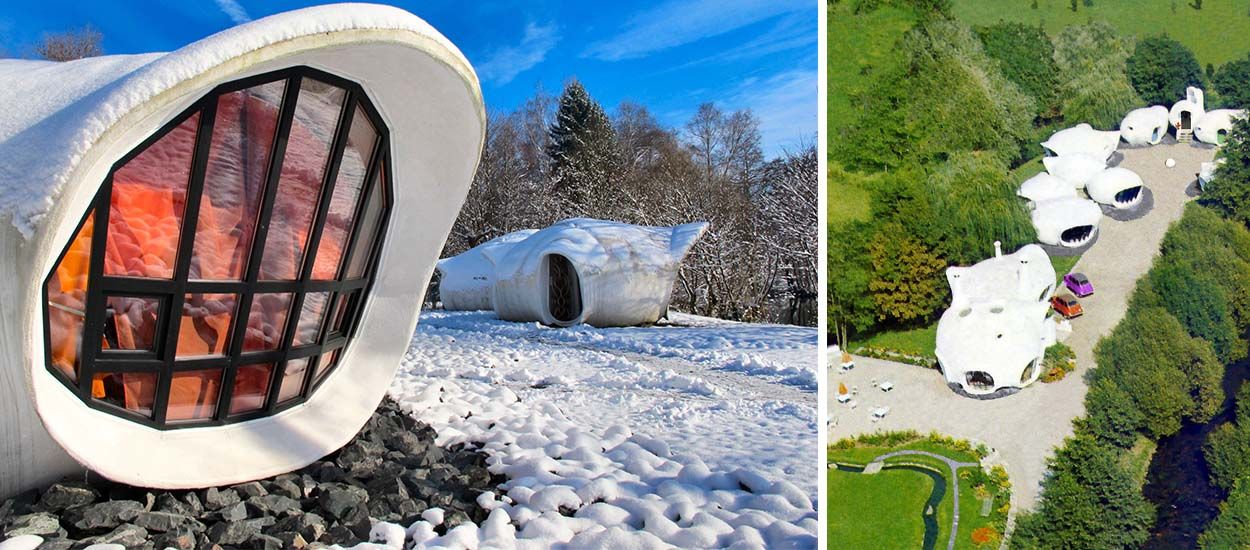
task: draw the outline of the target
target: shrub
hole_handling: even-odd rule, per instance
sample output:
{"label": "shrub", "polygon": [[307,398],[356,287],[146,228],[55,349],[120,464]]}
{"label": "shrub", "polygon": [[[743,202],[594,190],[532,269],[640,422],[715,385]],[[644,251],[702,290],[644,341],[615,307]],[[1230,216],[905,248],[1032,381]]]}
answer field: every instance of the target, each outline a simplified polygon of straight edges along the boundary
{"label": "shrub", "polygon": [[1250,224],[1250,120],[1243,117],[1235,120],[1226,142],[1217,155],[1225,162],[1218,166],[1213,179],[1206,187],[1200,200],[1205,205],[1214,209],[1225,217],[1246,225]]}
{"label": "shrub", "polygon": [[908,323],[926,320],[946,301],[948,291],[944,276],[946,263],[918,240],[905,232],[901,227],[895,224],[887,224],[868,243],[868,256],[872,266],[872,274],[868,287],[877,309],[879,319]]}
{"label": "shrub", "polygon": [[987,526],[974,529],[971,534],[971,541],[979,548],[985,547],[990,548],[997,547],[1001,539],[1001,535],[992,527]]}
{"label": "shrub", "polygon": [[1147,37],[1136,44],[1133,54],[1126,60],[1126,73],[1135,91],[1148,104],[1160,104],[1169,105],[1184,96],[1186,86],[1204,86],[1202,70],[1192,52],[1179,42],[1166,36]]}
{"label": "shrub", "polygon": [[1234,60],[1226,63],[1213,72],[1211,79],[1211,87],[1219,94],[1221,106],[1232,108],[1243,108],[1250,107],[1250,55],[1242,59]]}
{"label": "shrub", "polygon": [[1035,114],[1044,119],[1054,118],[1059,113],[1057,92],[1058,86],[1056,75],[1057,69],[1054,59],[1054,48],[1049,37],[1042,28],[1015,22],[1006,22],[975,29],[987,55],[993,59],[1004,76],[1036,101],[1037,110]]}

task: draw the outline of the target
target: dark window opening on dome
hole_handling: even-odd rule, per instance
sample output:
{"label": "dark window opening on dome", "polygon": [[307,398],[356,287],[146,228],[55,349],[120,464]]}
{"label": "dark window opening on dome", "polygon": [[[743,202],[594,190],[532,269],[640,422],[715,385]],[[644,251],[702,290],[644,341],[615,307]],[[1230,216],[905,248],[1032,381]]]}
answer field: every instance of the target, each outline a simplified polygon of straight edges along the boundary
{"label": "dark window opening on dome", "polygon": [[223,424],[267,416],[303,402],[332,371],[349,342],[373,280],[391,202],[387,129],[359,84],[314,69],[297,67],[225,84],[204,97],[115,164],[43,286],[47,369],[92,407],[162,429]]}

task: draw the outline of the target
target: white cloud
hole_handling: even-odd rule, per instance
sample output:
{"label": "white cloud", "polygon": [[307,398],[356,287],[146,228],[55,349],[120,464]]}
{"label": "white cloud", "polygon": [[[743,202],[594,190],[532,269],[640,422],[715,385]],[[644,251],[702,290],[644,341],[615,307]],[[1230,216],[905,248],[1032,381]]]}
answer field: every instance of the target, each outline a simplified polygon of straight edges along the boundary
{"label": "white cloud", "polygon": [[559,39],[555,24],[539,25],[531,22],[526,25],[521,42],[517,45],[500,48],[494,51],[481,63],[476,64],[477,71],[484,79],[492,81],[497,84],[506,84],[523,72],[541,63],[549,51],[554,48]]}
{"label": "white cloud", "polygon": [[760,130],[765,154],[769,157],[780,154],[787,149],[793,151],[801,145],[814,139],[817,135],[818,75],[816,68],[786,71],[766,78],[749,78],[740,83],[724,102],[726,109],[750,108],[760,121]]}
{"label": "white cloud", "polygon": [[652,53],[719,35],[778,15],[799,10],[808,11],[813,18],[816,13],[811,2],[799,0],[735,0],[729,3],[722,0],[671,0],[631,17],[620,33],[605,40],[591,44],[582,56],[608,61],[640,58]]}
{"label": "white cloud", "polygon": [[215,0],[218,7],[223,12],[236,24],[242,24],[251,21],[251,17],[237,0]]}

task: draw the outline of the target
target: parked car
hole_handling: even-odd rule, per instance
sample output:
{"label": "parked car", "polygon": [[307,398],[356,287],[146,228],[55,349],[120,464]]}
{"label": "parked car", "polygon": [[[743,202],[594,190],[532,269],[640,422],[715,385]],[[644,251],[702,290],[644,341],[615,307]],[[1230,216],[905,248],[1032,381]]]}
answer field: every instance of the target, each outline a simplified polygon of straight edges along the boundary
{"label": "parked car", "polygon": [[1061,293],[1051,298],[1051,304],[1052,308],[1066,319],[1071,319],[1083,315],[1083,309],[1077,298],[1067,293]]}
{"label": "parked car", "polygon": [[1064,285],[1074,294],[1079,298],[1083,298],[1093,294],[1094,290],[1093,285],[1083,273],[1075,272],[1064,275],[1063,279]]}

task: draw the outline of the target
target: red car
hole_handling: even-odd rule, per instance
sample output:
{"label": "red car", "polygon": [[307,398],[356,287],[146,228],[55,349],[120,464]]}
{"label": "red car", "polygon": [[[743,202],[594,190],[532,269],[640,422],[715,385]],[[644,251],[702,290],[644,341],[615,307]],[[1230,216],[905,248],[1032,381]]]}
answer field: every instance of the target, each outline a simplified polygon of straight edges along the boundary
{"label": "red car", "polygon": [[1066,319],[1071,319],[1083,315],[1083,309],[1077,298],[1067,293],[1063,293],[1055,295],[1051,299],[1051,304],[1052,308]]}

